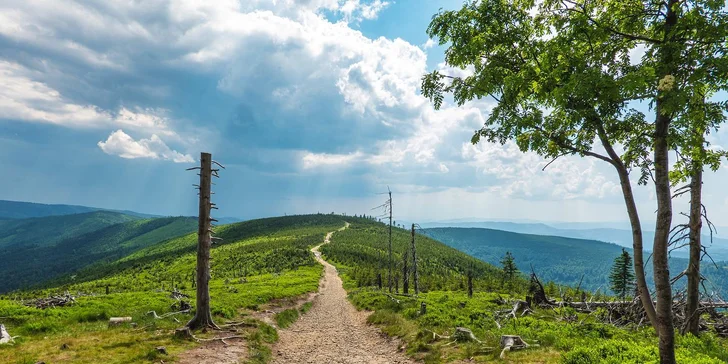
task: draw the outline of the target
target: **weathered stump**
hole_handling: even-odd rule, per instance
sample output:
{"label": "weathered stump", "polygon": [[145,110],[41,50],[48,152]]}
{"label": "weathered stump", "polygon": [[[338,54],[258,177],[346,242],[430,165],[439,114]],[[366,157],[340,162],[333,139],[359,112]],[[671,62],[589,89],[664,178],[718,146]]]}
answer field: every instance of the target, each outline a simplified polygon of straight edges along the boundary
{"label": "weathered stump", "polygon": [[10,344],[14,342],[14,340],[12,336],[8,333],[4,325],[0,323],[0,344]]}
{"label": "weathered stump", "polygon": [[505,359],[505,355],[507,351],[522,349],[529,347],[529,344],[522,340],[521,336],[513,335],[502,335],[500,340],[500,344],[503,349],[500,355],[500,359]]}

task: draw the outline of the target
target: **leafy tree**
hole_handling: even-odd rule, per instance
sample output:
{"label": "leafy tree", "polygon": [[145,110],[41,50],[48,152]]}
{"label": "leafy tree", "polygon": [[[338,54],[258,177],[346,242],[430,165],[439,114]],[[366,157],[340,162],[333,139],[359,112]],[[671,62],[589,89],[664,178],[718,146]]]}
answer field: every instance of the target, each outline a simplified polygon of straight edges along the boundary
{"label": "leafy tree", "polygon": [[610,287],[614,293],[624,300],[628,294],[634,291],[635,283],[635,279],[632,266],[632,259],[628,252],[624,249],[622,249],[622,253],[616,258],[609,277],[610,283]]}
{"label": "leafy tree", "polygon": [[509,282],[515,277],[518,272],[518,270],[515,264],[515,260],[510,251],[507,251],[501,262],[503,277],[504,281],[508,281]]}
{"label": "leafy tree", "polygon": [[[591,156],[614,166],[619,178],[633,233],[634,263],[640,298],[650,321],[660,336],[660,359],[662,363],[674,363],[674,333],[672,319],[672,295],[667,257],[668,236],[672,222],[672,208],[668,151],[686,146],[676,129],[691,130],[695,119],[685,115],[696,89],[711,91],[725,89],[728,65],[725,54],[728,23],[722,1],[558,0],[546,0],[537,5],[533,0],[484,0],[467,2],[460,11],[443,11],[434,16],[427,33],[442,44],[450,43],[445,58],[447,65],[474,70],[469,77],[456,77],[435,71],[425,76],[422,83],[423,94],[432,99],[437,109],[444,101],[444,93],[452,93],[457,104],[489,96],[497,101],[483,128],[474,135],[472,142],[486,141],[505,143],[512,140],[524,151],[533,151],[553,159],[566,155]],[[654,183],[658,204],[653,249],[653,262],[657,302],[654,306],[645,282],[641,226],[628,173],[634,168],[640,168],[640,184]],[[645,114],[633,107],[640,102],[648,103],[655,113],[654,122],[648,122]],[[647,50],[640,60],[631,59],[630,54],[639,49]],[[604,152],[594,149],[595,140]]]}

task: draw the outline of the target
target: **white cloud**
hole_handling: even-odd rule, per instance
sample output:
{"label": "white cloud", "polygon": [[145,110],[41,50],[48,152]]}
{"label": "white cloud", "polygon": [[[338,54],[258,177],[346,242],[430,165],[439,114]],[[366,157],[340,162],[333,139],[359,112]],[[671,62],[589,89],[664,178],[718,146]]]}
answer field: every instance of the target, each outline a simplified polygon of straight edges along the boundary
{"label": "white cloud", "polygon": [[421,46],[423,50],[427,50],[435,46],[436,44],[436,42],[432,39],[430,38]]}
{"label": "white cloud", "polygon": [[308,152],[303,155],[302,160],[302,165],[304,169],[310,169],[318,167],[330,167],[328,166],[343,167],[348,166],[354,162],[361,160],[364,155],[360,152],[345,154],[331,154],[323,153],[317,154]]}
{"label": "white cloud", "polygon": [[601,198],[618,196],[621,192],[619,184],[615,182],[614,178],[608,178],[601,171],[606,167],[603,162],[590,158],[570,157],[562,157],[545,167],[550,162],[531,152],[524,153],[512,142],[508,142],[504,145],[482,142],[474,146],[468,143],[462,144],[462,154],[464,159],[471,160],[471,165],[483,173],[497,178],[500,182],[489,189],[498,192],[504,196],[515,197],[565,199],[584,198]]}
{"label": "white cloud", "polygon": [[170,148],[155,133],[148,139],[143,139],[135,140],[120,129],[109,135],[106,141],[101,141],[97,143],[101,150],[110,155],[115,155],[127,159],[145,158],[167,160],[177,163],[193,163],[195,160],[190,154],[183,154]]}

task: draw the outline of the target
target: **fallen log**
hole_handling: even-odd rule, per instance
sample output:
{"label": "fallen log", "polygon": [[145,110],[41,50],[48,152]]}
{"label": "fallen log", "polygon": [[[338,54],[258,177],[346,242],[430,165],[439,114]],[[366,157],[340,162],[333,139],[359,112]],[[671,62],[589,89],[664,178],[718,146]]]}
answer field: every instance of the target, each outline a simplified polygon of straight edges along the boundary
{"label": "fallen log", "polygon": [[132,317],[111,317],[108,322],[109,326],[112,326],[119,325],[126,322],[130,322],[132,321]]}

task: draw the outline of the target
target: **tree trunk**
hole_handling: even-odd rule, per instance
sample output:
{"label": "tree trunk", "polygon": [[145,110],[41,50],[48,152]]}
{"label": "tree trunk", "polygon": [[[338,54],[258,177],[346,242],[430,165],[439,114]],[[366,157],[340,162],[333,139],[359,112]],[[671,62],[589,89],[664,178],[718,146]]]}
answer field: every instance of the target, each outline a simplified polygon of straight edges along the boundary
{"label": "tree trunk", "polygon": [[700,316],[698,311],[699,307],[700,265],[701,254],[702,202],[702,164],[693,161],[693,170],[690,193],[689,238],[690,254],[688,267],[686,272],[687,278],[687,299],[685,310],[686,323],[682,333],[691,333],[696,336],[699,335],[699,322]]}
{"label": "tree trunk", "polygon": [[408,249],[403,256],[403,269],[402,273],[403,279],[403,293],[408,295],[409,291],[409,277],[408,260],[409,258]]}
{"label": "tree trunk", "polygon": [[413,222],[411,232],[411,240],[412,260],[412,264],[413,282],[415,295],[418,295],[419,291],[419,279],[417,269],[417,261],[415,241],[415,225]]}
{"label": "tree trunk", "polygon": [[388,289],[391,294],[392,292],[392,235],[392,202],[391,191],[389,191],[389,230],[388,234],[389,242],[388,248],[389,252],[388,265],[389,263],[388,285]]}
{"label": "tree trunk", "polygon": [[469,271],[467,276],[468,292],[468,297],[471,298],[472,298],[473,294],[473,276],[471,271]]}
{"label": "tree trunk", "polygon": [[635,275],[637,289],[641,302],[650,322],[657,332],[658,330],[657,317],[653,301],[648,287],[646,281],[646,277],[644,267],[643,244],[643,238],[641,224],[639,217],[629,176],[626,168],[620,160],[615,167],[618,173],[625,203],[632,230],[634,263]]}
{"label": "tree trunk", "polygon": [[[670,188],[668,162],[669,164],[667,136],[670,120],[665,115],[658,115],[656,126],[654,159],[655,165],[655,189],[657,201],[657,212],[653,250],[653,264],[656,295],[656,310],[659,339],[660,363],[665,364],[675,363],[674,348],[674,330],[672,314],[672,293],[668,261],[668,253],[667,249],[672,217],[672,198]],[[658,106],[658,112],[662,109]]]}
{"label": "tree trunk", "polygon": [[198,240],[197,263],[196,274],[197,272],[196,307],[196,312],[194,317],[188,322],[186,326],[191,329],[203,328],[210,327],[217,328],[211,316],[209,288],[210,272],[211,224],[210,216],[211,204],[210,198],[211,192],[212,161],[210,153],[201,153],[201,158],[200,181],[199,187],[200,191],[198,220]]}
{"label": "tree trunk", "polygon": [[[667,250],[672,219],[672,197],[670,189],[669,168],[669,151],[668,136],[672,117],[664,105],[670,101],[674,92],[671,88],[677,87],[678,81],[673,79],[673,86],[662,85],[658,87],[658,94],[656,100],[656,114],[654,141],[654,158],[655,188],[657,203],[657,211],[653,252],[654,277],[656,293],[656,309],[659,339],[659,352],[661,364],[676,364],[674,348],[674,328],[672,310],[672,293]],[[672,39],[672,29],[676,25],[678,16],[675,10],[679,5],[677,0],[667,0],[664,30],[664,43],[658,48],[659,60],[659,66],[657,74],[661,81],[667,81],[669,75],[675,77],[675,63],[680,50],[676,48],[676,41]]]}

